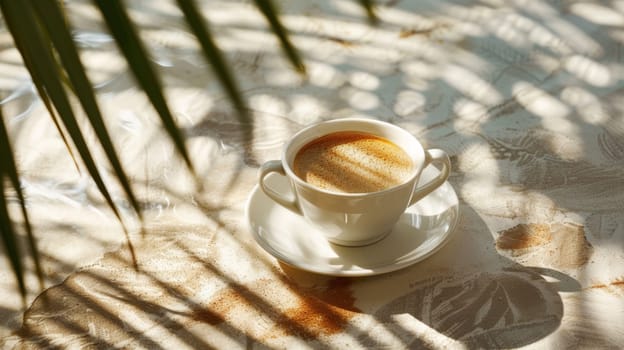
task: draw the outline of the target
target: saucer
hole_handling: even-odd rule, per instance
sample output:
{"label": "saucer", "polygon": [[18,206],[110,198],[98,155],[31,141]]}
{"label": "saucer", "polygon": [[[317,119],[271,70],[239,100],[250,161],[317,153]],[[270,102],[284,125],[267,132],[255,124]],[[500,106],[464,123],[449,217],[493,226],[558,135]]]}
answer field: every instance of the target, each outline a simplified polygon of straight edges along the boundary
{"label": "saucer", "polygon": [[[374,244],[358,247],[349,247],[336,245],[329,242],[318,229],[309,224],[304,218],[284,208],[270,199],[259,187],[255,186],[248,200],[245,213],[250,228],[257,243],[271,255],[287,264],[303,270],[321,274],[337,276],[365,276],[385,273],[401,269],[425,259],[435,253],[450,239],[459,217],[459,202],[454,188],[446,181],[442,186],[407,209],[389,235]],[[271,174],[266,177],[267,184],[278,192],[287,193],[291,191],[287,178],[276,174]],[[424,183],[437,175],[438,171],[434,166],[428,166],[422,173],[420,183]]]}

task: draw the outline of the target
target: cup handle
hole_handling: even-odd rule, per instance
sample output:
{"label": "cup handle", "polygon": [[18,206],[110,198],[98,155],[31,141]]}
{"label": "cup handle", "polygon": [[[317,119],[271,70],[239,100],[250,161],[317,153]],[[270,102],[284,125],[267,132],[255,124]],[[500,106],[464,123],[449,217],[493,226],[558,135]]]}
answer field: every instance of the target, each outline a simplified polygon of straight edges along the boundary
{"label": "cup handle", "polygon": [[442,168],[437,176],[424,185],[416,188],[413,193],[408,206],[415,204],[416,202],[432,192],[444,183],[449,177],[451,166],[450,159],[447,153],[440,149],[430,149],[425,151],[426,155],[425,164],[423,168],[427,166],[431,163],[441,163]]}
{"label": "cup handle", "polygon": [[296,195],[293,190],[294,198],[289,198],[269,187],[265,182],[266,176],[272,173],[277,173],[283,176],[287,176],[280,160],[271,160],[264,163],[259,170],[259,185],[263,192],[277,203],[297,214],[301,215]]}

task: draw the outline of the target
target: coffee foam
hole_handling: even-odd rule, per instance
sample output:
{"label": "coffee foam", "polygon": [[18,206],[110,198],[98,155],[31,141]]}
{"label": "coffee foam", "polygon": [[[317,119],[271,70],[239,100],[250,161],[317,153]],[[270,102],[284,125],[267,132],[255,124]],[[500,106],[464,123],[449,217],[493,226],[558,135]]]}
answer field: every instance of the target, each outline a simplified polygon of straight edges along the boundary
{"label": "coffee foam", "polygon": [[337,192],[356,193],[375,192],[401,184],[412,174],[413,164],[407,153],[389,140],[370,134],[355,132],[338,132],[323,136],[307,144],[297,153],[294,163],[294,172],[303,180],[315,186],[328,190]]}

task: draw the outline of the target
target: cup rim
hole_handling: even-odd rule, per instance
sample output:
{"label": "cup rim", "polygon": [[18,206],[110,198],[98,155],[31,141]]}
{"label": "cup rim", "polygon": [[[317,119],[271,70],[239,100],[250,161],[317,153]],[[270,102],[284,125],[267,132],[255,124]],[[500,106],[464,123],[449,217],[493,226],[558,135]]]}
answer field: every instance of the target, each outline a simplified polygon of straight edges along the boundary
{"label": "cup rim", "polygon": [[[397,191],[402,190],[407,186],[414,186],[415,179],[417,179],[424,168],[425,154],[424,148],[418,139],[413,135],[403,128],[391,123],[374,119],[362,118],[339,118],[315,123],[308,126],[295,133],[283,147],[281,161],[285,172],[298,186],[327,195],[346,198],[360,198],[378,196]],[[311,130],[319,127],[323,125],[340,124],[351,122],[361,124],[371,124],[388,128],[405,135],[419,146],[418,150],[423,161],[417,162],[413,159],[419,156],[414,154],[416,151],[412,149],[407,150],[400,146],[411,157],[415,164],[411,174],[406,180],[399,184],[378,191],[370,192],[337,192],[321,188],[310,184],[298,176],[291,167],[289,163],[289,150],[293,143]],[[310,142],[314,139],[336,132],[345,131],[365,132],[366,131],[343,129],[345,130],[335,130],[320,134],[308,140],[298,147],[293,153],[297,153],[302,147]],[[385,135],[381,137],[387,138]]]}

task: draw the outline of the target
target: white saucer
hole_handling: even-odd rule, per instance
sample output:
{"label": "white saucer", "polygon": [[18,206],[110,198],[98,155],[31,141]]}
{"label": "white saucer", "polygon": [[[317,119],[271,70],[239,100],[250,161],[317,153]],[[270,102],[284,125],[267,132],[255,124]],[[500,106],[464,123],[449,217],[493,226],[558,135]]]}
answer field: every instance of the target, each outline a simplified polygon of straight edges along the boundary
{"label": "white saucer", "polygon": [[[390,234],[380,241],[363,247],[346,247],[329,243],[318,230],[301,217],[275,203],[257,186],[253,190],[248,200],[246,211],[247,220],[256,241],[265,250],[276,258],[292,266],[315,273],[338,276],[359,276],[374,275],[398,270],[423,260],[435,253],[448,241],[457,223],[459,214],[458,198],[452,186],[446,181],[442,186],[406,210]],[[280,192],[289,192],[290,188],[286,177],[271,173],[267,178],[268,185]],[[422,174],[420,181],[424,182],[434,177],[438,171],[430,165]]]}

